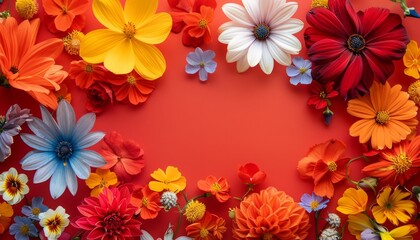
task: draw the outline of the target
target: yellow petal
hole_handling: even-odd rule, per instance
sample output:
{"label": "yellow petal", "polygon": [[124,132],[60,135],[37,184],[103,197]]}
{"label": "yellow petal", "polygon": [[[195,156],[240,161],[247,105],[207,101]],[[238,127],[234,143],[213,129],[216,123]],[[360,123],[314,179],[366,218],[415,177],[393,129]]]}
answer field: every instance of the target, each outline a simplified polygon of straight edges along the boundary
{"label": "yellow petal", "polygon": [[154,80],[162,76],[166,69],[166,62],[164,57],[160,50],[154,46],[143,43],[137,40],[133,40],[134,53],[136,57],[135,69],[138,74],[142,77],[147,80]]}
{"label": "yellow petal", "polygon": [[103,186],[101,189],[98,185],[97,187],[93,188],[91,192],[90,196],[97,197],[98,197],[101,192],[103,191]]}
{"label": "yellow petal", "polygon": [[155,170],[150,176],[154,179],[158,181],[162,182],[166,181],[166,175],[164,171],[163,173],[163,170],[159,168],[160,169]]}
{"label": "yellow petal", "polygon": [[[418,229],[415,225],[411,224],[403,226],[401,226],[392,230],[391,231],[390,233],[392,237],[400,239],[404,237],[407,237],[417,232],[418,230]],[[410,239],[412,238],[408,238],[406,239]]]}
{"label": "yellow petal", "polygon": [[[123,29],[126,22],[124,18],[124,15],[120,0],[94,0],[93,2],[92,9],[95,16],[101,24],[110,29],[116,31],[122,32]],[[141,12],[137,8],[136,11]]]}
{"label": "yellow petal", "polygon": [[419,79],[420,77],[418,69],[418,65],[414,65],[412,66],[404,69],[404,73],[408,76],[410,76],[416,79]]}
{"label": "yellow petal", "polygon": [[179,180],[181,178],[181,174],[178,169],[178,168],[172,166],[168,166],[166,169],[166,176],[168,180],[169,181],[171,182]]}
{"label": "yellow petal", "polygon": [[156,11],[158,6],[158,0],[126,0],[126,2],[124,8],[124,13],[127,21],[134,23],[137,26],[141,24],[154,14],[155,14]]}
{"label": "yellow petal", "polygon": [[132,44],[130,39],[125,39],[114,46],[106,55],[104,61],[104,65],[107,69],[115,74],[125,74],[129,73],[134,69],[135,63],[135,56],[133,50]]}
{"label": "yellow petal", "polygon": [[98,29],[100,30],[95,30],[88,33],[85,37],[81,43],[80,50],[80,56],[87,62],[94,64],[103,62],[108,52],[117,44],[125,39],[125,34],[115,32],[108,29]]}
{"label": "yellow petal", "polygon": [[87,186],[91,189],[92,189],[100,184],[101,179],[102,179],[99,175],[95,173],[91,173],[89,177],[85,181]]}
{"label": "yellow petal", "polygon": [[151,190],[156,192],[160,192],[168,188],[169,187],[165,184],[161,182],[155,181],[150,181],[148,185]]}
{"label": "yellow petal", "polygon": [[167,13],[160,13],[150,17],[147,22],[143,24],[138,28],[134,37],[138,40],[145,43],[152,44],[157,44],[161,43],[166,39],[170,32],[172,25],[172,21],[171,16]]}

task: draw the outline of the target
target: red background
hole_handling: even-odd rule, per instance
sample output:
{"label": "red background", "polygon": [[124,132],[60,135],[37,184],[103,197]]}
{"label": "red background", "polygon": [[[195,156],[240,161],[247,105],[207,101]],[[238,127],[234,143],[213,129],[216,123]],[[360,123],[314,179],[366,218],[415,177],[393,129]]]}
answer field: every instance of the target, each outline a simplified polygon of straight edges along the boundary
{"label": "red background", "polygon": [[[276,64],[272,75],[266,75],[257,67],[241,74],[237,73],[235,64],[230,64],[225,61],[226,45],[217,42],[219,26],[228,20],[221,10],[221,6],[227,2],[241,2],[238,0],[219,0],[214,20],[211,24],[213,43],[201,46],[203,50],[211,49],[215,51],[218,65],[216,72],[210,75],[207,82],[200,82],[197,75],[192,76],[185,74],[186,54],[194,49],[182,46],[180,34],[170,34],[167,40],[159,46],[167,61],[167,69],[163,77],[157,80],[156,89],[145,104],[135,106],[115,102],[106,108],[104,112],[98,115],[94,130],[108,132],[115,130],[125,138],[137,141],[144,148],[146,167],[135,179],[135,183],[146,184],[150,179],[150,173],[159,168],[165,169],[169,165],[176,166],[187,179],[187,194],[191,197],[200,193],[196,186],[196,182],[210,174],[229,179],[232,196],[241,196],[247,189],[240,181],[236,173],[239,166],[248,162],[257,163],[267,174],[267,180],[255,190],[271,186],[286,192],[299,202],[301,194],[312,192],[313,182],[300,179],[296,170],[297,163],[313,145],[334,138],[342,140],[348,147],[345,155],[349,157],[359,156],[361,151],[358,139],[349,136],[348,129],[356,119],[346,113],[346,103],[341,98],[334,98],[331,110],[335,113],[330,126],[324,124],[321,112],[309,107],[306,102],[309,96],[308,86],[292,86],[283,66]],[[19,137],[15,137],[15,142],[12,146],[12,156],[0,165],[0,173],[13,167],[29,176],[29,199],[35,196],[43,196],[48,207],[55,209],[59,205],[63,206],[70,215],[71,222],[78,216],[76,207],[90,192],[83,180],[79,180],[79,189],[76,196],[72,196],[68,190],[56,201],[51,198],[49,192],[49,181],[39,184],[32,184],[34,172],[23,172],[18,161],[30,150]],[[4,114],[10,105],[17,103],[23,108],[30,108],[33,115],[40,118],[39,104],[23,91],[0,88],[0,113]],[[156,220],[143,221],[142,227],[156,237],[162,237],[169,222],[176,225],[177,217],[176,212],[166,213],[162,211]],[[215,199],[206,199],[208,210],[225,218],[229,229],[223,239],[231,239],[231,223],[227,214],[228,208],[239,204],[235,199],[223,204],[217,203]],[[84,107],[86,100],[84,91],[76,87],[71,78],[66,80],[72,95],[72,103],[79,119],[86,111]],[[365,9],[370,6],[381,6],[389,8],[394,12],[402,15],[399,5],[383,0],[374,1],[352,0],[355,9]],[[402,61],[395,62],[396,70],[389,82],[403,84],[405,91],[408,85],[413,79],[402,74],[404,67]],[[403,22],[411,39],[420,41],[418,29],[420,19],[404,18]],[[344,181],[336,184],[336,193],[324,215],[328,212],[335,212],[336,203],[344,189],[351,186]],[[306,27],[305,14],[310,10],[311,0],[300,0],[298,12],[293,16],[304,21]],[[93,29],[102,28],[90,9],[86,12],[87,25],[83,32],[87,32]],[[70,61],[80,59],[63,52],[57,62],[68,71]],[[37,41],[52,37],[63,37],[49,33],[42,24]],[[165,0],[159,0],[159,11],[171,11]],[[356,179],[361,176],[357,163],[353,170],[352,178]],[[23,203],[13,206],[16,215],[21,215],[20,211]],[[420,8],[418,1],[408,0],[408,5]],[[65,231],[74,234],[77,230],[70,225]],[[38,16],[43,24],[43,11],[41,6]],[[307,58],[304,43],[300,56]],[[6,232],[0,239],[13,239]],[[303,42],[303,30],[296,35]],[[1,6],[1,10],[7,9],[7,0]],[[313,229],[308,239],[314,239]],[[23,132],[31,132],[25,125]],[[411,183],[418,183],[418,178]],[[93,149],[99,149],[99,144]],[[354,238],[348,236],[344,239]]]}

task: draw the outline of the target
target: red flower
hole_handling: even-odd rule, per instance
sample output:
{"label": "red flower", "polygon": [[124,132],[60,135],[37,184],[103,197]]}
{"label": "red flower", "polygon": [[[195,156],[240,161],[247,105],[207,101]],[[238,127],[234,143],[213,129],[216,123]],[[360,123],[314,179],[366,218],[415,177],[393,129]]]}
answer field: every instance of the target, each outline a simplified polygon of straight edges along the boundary
{"label": "red flower", "polygon": [[225,202],[230,199],[229,191],[230,187],[226,179],[222,177],[221,178],[217,178],[214,176],[210,175],[208,176],[207,176],[205,180],[199,180],[197,183],[198,188],[204,192],[208,192],[217,197],[215,198],[220,202]]}
{"label": "red flower", "polygon": [[127,187],[122,188],[113,188],[111,189],[105,188],[103,192],[97,197],[89,197],[84,199],[81,205],[77,207],[79,211],[83,216],[76,220],[75,227],[83,229],[87,231],[83,237],[83,239],[92,240],[112,240],[116,239],[120,240],[131,239],[141,235],[140,227],[141,222],[133,218],[137,208],[130,203],[131,194]]}
{"label": "red flower", "polygon": [[87,89],[88,88],[92,85],[95,80],[105,80],[105,76],[106,70],[102,65],[96,65],[88,63],[82,60],[78,60],[80,61],[72,61],[70,65],[70,69],[69,74],[70,78],[74,79],[76,83],[77,86],[83,89]]}
{"label": "red flower", "polygon": [[54,33],[61,31],[61,32],[77,30],[79,31],[82,30],[85,25],[85,18],[83,14],[87,10],[89,2],[88,0],[42,0],[43,6],[45,11],[47,15],[45,19],[48,25],[49,30]]}
{"label": "red flower", "polygon": [[153,219],[157,217],[158,213],[162,208],[160,204],[160,197],[159,193],[150,190],[148,186],[144,186],[133,191],[131,202],[138,208],[136,214],[140,214],[141,219]]}
{"label": "red flower", "polygon": [[323,8],[314,8],[306,16],[307,21],[311,26],[305,30],[305,40],[308,51],[309,59],[313,62],[312,74],[314,78],[325,83],[334,81],[342,96],[352,95],[358,91],[367,92],[371,85],[375,75],[383,84],[395,69],[392,60],[397,60],[403,57],[409,39],[405,29],[401,23],[401,17],[392,13],[388,9],[378,8],[370,8],[363,12],[356,13],[352,7],[349,0],[330,1],[329,9]]}
{"label": "red flower", "polygon": [[112,92],[112,90],[108,84],[101,82],[96,82],[87,89],[86,92],[88,100],[85,106],[87,110],[91,112],[98,113],[102,112],[106,105],[112,102],[113,97]]}
{"label": "red flower", "polygon": [[144,160],[142,159],[144,152],[142,148],[135,142],[131,140],[124,140],[120,134],[114,131],[108,134],[103,138],[104,142],[102,146],[101,154],[104,158],[107,163],[102,169],[106,169],[113,168],[113,170],[117,175],[120,181],[129,181],[132,175],[136,175],[139,174],[144,166]]}
{"label": "red flower", "polygon": [[187,235],[190,237],[194,238],[196,240],[206,240],[223,239],[223,233],[226,232],[225,222],[223,218],[221,218],[216,215],[206,212],[204,217],[199,221],[191,224],[186,227]]}
{"label": "red flower", "polygon": [[256,185],[260,184],[265,181],[266,176],[265,172],[259,170],[259,168],[256,164],[252,163],[248,163],[239,167],[238,171],[238,175],[242,182],[249,185]]}
{"label": "red flower", "polygon": [[310,89],[312,94],[307,103],[309,105],[315,105],[316,110],[317,109],[322,109],[330,105],[329,99],[338,96],[338,92],[334,90],[333,89],[333,82],[329,82],[325,84],[322,84],[314,80],[311,84],[311,88]]}
{"label": "red flower", "polygon": [[214,9],[210,7],[206,6],[200,6],[200,13],[192,12],[185,15],[183,19],[187,26],[184,30],[182,39],[185,46],[191,46],[196,47],[200,45],[204,42],[207,43],[211,42],[211,37],[209,24],[213,21]]}

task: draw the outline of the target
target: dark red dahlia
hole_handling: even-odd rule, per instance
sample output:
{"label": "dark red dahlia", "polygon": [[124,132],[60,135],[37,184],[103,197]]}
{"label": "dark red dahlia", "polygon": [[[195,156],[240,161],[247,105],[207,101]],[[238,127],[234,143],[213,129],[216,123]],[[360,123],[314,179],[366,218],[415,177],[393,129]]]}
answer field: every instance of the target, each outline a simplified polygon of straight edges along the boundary
{"label": "dark red dahlia", "polygon": [[311,26],[305,30],[305,42],[308,49],[309,59],[313,62],[312,77],[324,83],[332,81],[339,90],[340,94],[344,97],[359,92],[367,92],[375,77],[383,84],[394,71],[393,60],[398,60],[403,56],[409,39],[405,29],[402,24],[400,16],[392,13],[387,9],[375,7],[356,13],[348,0],[329,0],[329,9],[321,8],[315,8],[308,13],[306,19]]}

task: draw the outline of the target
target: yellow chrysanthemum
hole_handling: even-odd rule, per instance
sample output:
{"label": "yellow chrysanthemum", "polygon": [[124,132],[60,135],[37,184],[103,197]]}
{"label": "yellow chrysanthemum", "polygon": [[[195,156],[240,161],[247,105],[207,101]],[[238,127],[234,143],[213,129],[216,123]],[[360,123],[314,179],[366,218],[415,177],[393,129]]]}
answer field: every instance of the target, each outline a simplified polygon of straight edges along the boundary
{"label": "yellow chrysanthemum", "polygon": [[342,197],[338,200],[338,204],[337,211],[347,215],[360,213],[366,210],[367,200],[368,202],[368,197],[366,193],[363,189],[347,188],[344,193]]}
{"label": "yellow chrysanthemum", "polygon": [[167,13],[156,13],[158,4],[158,0],[126,0],[125,5],[123,10],[120,0],[94,0],[92,8],[95,16],[107,29],[100,29],[89,32],[85,37],[81,45],[80,54],[85,61],[94,64],[103,62],[105,67],[112,72],[116,74],[128,74],[134,69],[139,75],[148,80],[153,80],[161,77],[166,68],[166,63],[163,54],[153,45],[161,43],[166,39],[171,29],[172,23],[171,16]]}
{"label": "yellow chrysanthemum", "polygon": [[85,36],[82,32],[75,30],[74,31],[70,33],[65,37],[63,39],[65,51],[71,55],[79,55],[80,47],[82,41]]}
{"label": "yellow chrysanthemum", "polygon": [[419,72],[420,70],[420,49],[419,49],[416,41],[412,40],[408,43],[405,54],[403,57],[403,61],[406,68],[404,71],[405,74],[419,80],[420,76]]}
{"label": "yellow chrysanthemum", "polygon": [[409,224],[409,225],[400,226],[400,227],[394,229],[389,232],[388,231],[382,232],[379,233],[381,238],[381,240],[406,240],[413,239],[412,235],[418,232],[418,228],[414,225],[413,224]]}
{"label": "yellow chrysanthemum", "polygon": [[20,17],[24,19],[31,19],[38,11],[38,4],[36,0],[16,0],[15,6],[16,8],[16,10]]}
{"label": "yellow chrysanthemum", "polygon": [[417,81],[410,84],[408,88],[408,94],[410,95],[410,99],[416,103],[416,104],[420,104],[420,80],[417,80]]}
{"label": "yellow chrysanthemum", "polygon": [[148,186],[151,190],[156,192],[160,192],[164,190],[168,190],[176,193],[181,191],[185,189],[186,185],[186,177],[182,176],[178,168],[172,166],[168,166],[165,172],[161,169],[160,168],[152,173],[151,176],[154,180],[149,182]]}
{"label": "yellow chrysanthemum", "polygon": [[19,174],[15,168],[10,168],[8,171],[4,172],[0,175],[0,194],[2,194],[5,201],[12,205],[19,203],[29,191],[29,188],[27,184],[28,179],[26,174]]}
{"label": "yellow chrysanthemum", "polygon": [[102,192],[105,187],[109,187],[117,184],[118,183],[118,179],[116,174],[108,169],[96,169],[96,173],[91,173],[87,179],[85,181],[88,187],[92,190],[90,195],[93,196],[97,197]]}
{"label": "yellow chrysanthemum", "polygon": [[367,215],[362,213],[358,213],[360,214],[353,215],[349,215],[347,220],[348,224],[348,229],[351,234],[355,236],[357,240],[360,240],[361,238],[360,234],[366,229],[369,229],[374,230],[374,227],[371,221]]}
{"label": "yellow chrysanthemum", "polygon": [[403,192],[397,187],[391,195],[392,187],[386,186],[377,197],[377,205],[372,207],[372,212],[374,217],[376,221],[380,224],[384,223],[387,219],[393,224],[397,226],[399,222],[406,223],[409,221],[416,212],[416,203],[410,200],[405,199],[411,195],[409,192]]}
{"label": "yellow chrysanthemum", "polygon": [[328,0],[312,0],[311,7],[311,8],[320,7],[328,8]]}
{"label": "yellow chrysanthemum", "polygon": [[195,200],[191,200],[187,205],[185,209],[185,213],[184,214],[187,220],[192,223],[198,221],[203,218],[204,215],[206,211],[206,205],[201,202]]}

